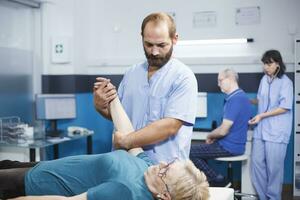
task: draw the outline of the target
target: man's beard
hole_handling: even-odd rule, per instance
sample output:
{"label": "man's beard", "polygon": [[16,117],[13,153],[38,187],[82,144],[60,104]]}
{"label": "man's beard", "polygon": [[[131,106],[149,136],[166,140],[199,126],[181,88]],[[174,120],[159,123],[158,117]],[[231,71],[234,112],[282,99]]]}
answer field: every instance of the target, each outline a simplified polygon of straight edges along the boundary
{"label": "man's beard", "polygon": [[170,49],[165,56],[154,56],[150,54],[146,54],[148,53],[146,51],[144,47],[144,49],[145,55],[147,59],[149,67],[150,66],[160,68],[166,64],[170,59],[172,55],[173,50],[173,46],[172,45]]}

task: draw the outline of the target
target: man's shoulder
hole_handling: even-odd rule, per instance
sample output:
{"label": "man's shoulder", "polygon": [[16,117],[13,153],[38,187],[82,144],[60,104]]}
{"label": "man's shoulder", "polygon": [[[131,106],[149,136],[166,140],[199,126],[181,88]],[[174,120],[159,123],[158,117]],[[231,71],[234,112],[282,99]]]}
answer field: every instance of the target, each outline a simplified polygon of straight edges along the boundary
{"label": "man's shoulder", "polygon": [[172,65],[176,66],[177,69],[189,72],[193,72],[192,71],[189,66],[184,63],[176,58],[172,58]]}
{"label": "man's shoulder", "polygon": [[251,105],[249,98],[248,98],[246,93],[243,91],[239,92],[239,93],[231,97],[228,102],[230,102],[233,106],[246,108],[245,106],[250,107]]}
{"label": "man's shoulder", "polygon": [[190,67],[186,65],[179,60],[175,58],[172,58],[170,70],[168,70],[168,74],[171,76],[172,76],[177,80],[179,81],[184,80],[192,80],[196,81],[196,78],[194,73],[190,68]]}
{"label": "man's shoulder", "polygon": [[239,89],[238,88],[238,92],[234,95],[233,94],[232,98],[229,98],[233,100],[248,99],[247,94],[243,91],[245,90]]}
{"label": "man's shoulder", "polygon": [[145,61],[141,61],[143,62],[140,62],[130,66],[131,67],[128,67],[125,73],[126,74],[130,73],[131,72],[143,71],[147,70],[147,62]]}

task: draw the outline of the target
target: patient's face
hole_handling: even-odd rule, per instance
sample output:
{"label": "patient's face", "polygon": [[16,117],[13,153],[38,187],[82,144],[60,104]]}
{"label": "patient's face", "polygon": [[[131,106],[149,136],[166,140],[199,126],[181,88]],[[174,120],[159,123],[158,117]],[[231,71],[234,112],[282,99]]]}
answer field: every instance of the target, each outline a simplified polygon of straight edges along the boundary
{"label": "patient's face", "polygon": [[169,192],[168,182],[173,179],[175,178],[176,180],[176,174],[179,174],[180,170],[181,172],[183,168],[183,163],[176,161],[174,161],[170,163],[160,163],[159,165],[155,165],[148,168],[146,172],[144,173],[144,177],[147,185],[149,189],[153,194],[157,194],[167,192]]}

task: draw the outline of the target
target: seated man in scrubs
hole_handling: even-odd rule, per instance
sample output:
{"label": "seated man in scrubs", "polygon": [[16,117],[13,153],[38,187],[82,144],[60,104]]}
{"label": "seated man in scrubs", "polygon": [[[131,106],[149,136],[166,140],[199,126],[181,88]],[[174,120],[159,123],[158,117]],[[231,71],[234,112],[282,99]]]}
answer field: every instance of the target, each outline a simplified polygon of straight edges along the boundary
{"label": "seated man in scrubs", "polygon": [[[130,199],[134,200],[161,199],[168,200],[182,199],[203,200],[208,199],[208,183],[204,174],[197,169],[190,160],[178,161],[175,159],[169,163],[162,163],[154,165],[141,148],[135,148],[128,151],[120,150],[103,154],[73,156],[51,161],[42,161],[32,168],[20,168],[23,170],[13,169],[0,170],[0,191],[5,194],[5,190],[15,190],[22,191],[29,196],[16,198],[19,200],[37,200],[41,199],[56,200],[66,199],[77,200],[100,200],[98,199],[123,200]],[[117,97],[110,104],[110,109],[115,127],[117,131],[114,137],[124,137],[119,134],[132,132],[133,128]],[[49,196],[39,196],[41,195],[51,195]]]}
{"label": "seated man in scrubs", "polygon": [[233,69],[225,69],[218,74],[218,85],[222,92],[226,94],[223,115],[223,120],[221,125],[215,129],[207,136],[206,143],[192,145],[190,154],[190,158],[198,168],[204,172],[212,186],[225,186],[224,177],[216,172],[208,166],[206,159],[221,157],[240,155],[244,153],[247,136],[248,122],[251,116],[251,105],[249,100],[245,93],[238,85],[238,75]]}

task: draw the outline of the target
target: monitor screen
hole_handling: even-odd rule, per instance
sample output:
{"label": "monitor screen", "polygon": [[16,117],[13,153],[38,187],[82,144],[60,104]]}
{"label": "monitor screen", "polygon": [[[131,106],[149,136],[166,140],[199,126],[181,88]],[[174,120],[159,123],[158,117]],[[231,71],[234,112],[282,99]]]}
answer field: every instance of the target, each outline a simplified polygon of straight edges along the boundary
{"label": "monitor screen", "polygon": [[36,115],[37,119],[51,120],[60,119],[69,119],[76,118],[76,99],[74,94],[37,94],[36,97]]}
{"label": "monitor screen", "polygon": [[207,93],[205,92],[200,92],[198,93],[197,102],[197,108],[196,117],[203,118],[207,117]]}

